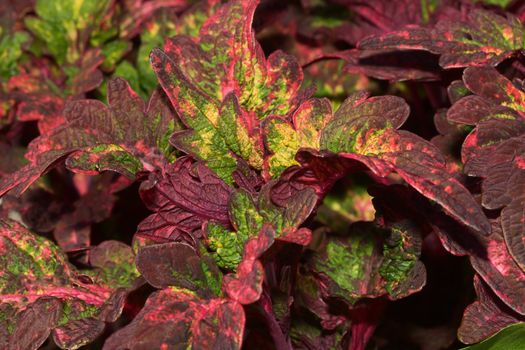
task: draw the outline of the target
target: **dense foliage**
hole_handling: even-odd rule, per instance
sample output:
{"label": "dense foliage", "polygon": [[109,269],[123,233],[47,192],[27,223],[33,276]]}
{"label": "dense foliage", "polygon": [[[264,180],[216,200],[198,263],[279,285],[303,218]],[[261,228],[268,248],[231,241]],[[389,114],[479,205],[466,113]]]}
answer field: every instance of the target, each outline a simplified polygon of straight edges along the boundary
{"label": "dense foliage", "polygon": [[499,0],[228,0],[2,0],[0,8],[0,349],[9,349],[269,349],[426,349],[457,349],[474,343],[474,349],[525,349],[525,253],[525,24],[525,1]]}

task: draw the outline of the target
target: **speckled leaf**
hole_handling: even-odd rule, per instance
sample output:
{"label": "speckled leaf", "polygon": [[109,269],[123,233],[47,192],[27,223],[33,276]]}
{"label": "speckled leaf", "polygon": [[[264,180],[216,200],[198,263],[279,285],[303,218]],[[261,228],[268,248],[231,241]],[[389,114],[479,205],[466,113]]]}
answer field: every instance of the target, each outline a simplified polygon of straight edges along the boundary
{"label": "speckled leaf", "polygon": [[103,348],[105,350],[119,350],[178,348],[209,349],[240,349],[244,332],[245,316],[242,306],[238,303],[224,299],[201,299],[188,291],[172,289],[166,289],[156,292],[149,297],[144,307],[131,323],[113,334],[106,342]]}
{"label": "speckled leaf", "polygon": [[357,94],[348,98],[335,113],[333,118],[321,133],[321,148],[337,153],[341,156],[361,162],[377,175],[383,178],[395,170],[407,183],[428,198],[437,202],[451,216],[475,230],[486,233],[490,232],[490,225],[479,205],[465,187],[449,173],[443,156],[435,146],[411,132],[395,130],[401,126],[408,116],[409,110],[408,106],[400,97],[388,96],[366,98],[366,94]]}
{"label": "speckled leaf", "polygon": [[136,260],[137,268],[148,282],[153,286],[157,288],[166,288],[170,286],[187,289],[204,298],[209,298],[220,295],[221,291],[221,282],[222,274],[217,267],[211,258],[205,255],[199,255],[194,248],[184,243],[175,242],[173,243],[159,244],[146,246],[139,249]]}
{"label": "speckled leaf", "polygon": [[465,20],[443,19],[433,28],[409,26],[399,31],[365,39],[358,44],[361,49],[372,50],[425,50],[440,55],[439,63],[444,68],[452,68],[474,66],[491,65],[495,66],[518,51],[524,48],[524,31],[521,22],[511,14],[507,14],[507,18],[486,10],[477,9],[469,12]]}
{"label": "speckled leaf", "polygon": [[174,163],[168,166],[164,175],[158,174],[151,174],[149,179],[141,184],[141,197],[149,209],[155,212],[140,223],[137,230],[138,234],[175,241],[185,240],[193,244],[196,239],[202,236],[201,227],[208,221],[219,223],[229,227],[228,204],[232,189],[228,186],[201,162],[194,163],[190,157],[181,157]]}
{"label": "speckled leaf", "polygon": [[89,91],[99,86],[103,79],[101,72],[97,70],[103,59],[99,50],[90,50],[83,55],[71,69],[75,72],[73,77],[67,78],[64,73],[58,74],[51,74],[46,69],[42,69],[41,65],[51,65],[48,61],[39,62],[35,67],[30,67],[25,71],[11,78],[8,83],[9,96],[15,103],[16,119],[23,121],[38,120],[38,127],[41,135],[49,135],[59,126],[67,122],[62,110],[68,101],[79,98]]}
{"label": "speckled leaf", "polygon": [[151,62],[160,82],[182,120],[190,130],[175,134],[171,142],[178,148],[203,160],[227,183],[233,183],[232,174],[237,164],[234,154],[244,159],[255,169],[261,169],[263,153],[262,129],[259,125],[261,120],[271,115],[283,116],[295,108],[303,97],[298,92],[303,78],[301,70],[294,58],[279,51],[273,53],[266,60],[260,46],[255,40],[251,26],[254,11],[259,1],[254,0],[245,1],[236,0],[223,5],[203,24],[198,41],[186,36],[176,36],[166,43],[164,50],[152,50]]}
{"label": "speckled leaf", "polygon": [[503,238],[501,225],[499,220],[492,221],[492,234],[482,240],[486,252],[481,251],[470,255],[470,260],[473,267],[481,277],[501,300],[511,308],[520,314],[525,315],[525,308],[522,302],[525,291],[525,273],[514,260],[509,252],[510,249]]}
{"label": "speckled leaf", "polygon": [[264,278],[264,269],[262,263],[257,259],[273,244],[275,232],[270,225],[265,225],[256,237],[250,238],[246,243],[244,247],[243,257],[241,263],[237,266],[236,273],[226,275],[223,280],[223,289],[230,299],[234,300],[242,304],[250,304],[255,302],[260,298],[262,291],[262,286]]}
{"label": "speckled leaf", "polygon": [[151,171],[157,167],[162,168],[167,161],[171,160],[172,156],[168,140],[174,130],[176,121],[173,113],[164,99],[162,92],[156,91],[152,96],[147,106],[130,88],[126,81],[116,78],[108,83],[108,106],[96,100],[80,100],[69,102],[64,112],[67,122],[48,135],[43,135],[31,142],[26,158],[30,161],[30,164],[11,175],[0,185],[0,195],[15,187],[16,194],[23,192],[26,188],[59,159],[67,156],[66,165],[73,171],[91,174],[106,170],[118,171],[133,179],[140,171]]}
{"label": "speckled leaf", "polygon": [[[103,329],[100,324],[106,322],[113,322],[119,316],[123,306],[125,294],[125,289],[114,289],[110,287],[86,281],[84,276],[68,263],[64,254],[51,242],[30,232],[15,221],[0,221],[0,237],[3,253],[0,262],[0,307],[2,320],[17,320],[13,323],[2,323],[2,342],[12,349],[15,344],[26,344],[26,349],[37,349],[52,331],[59,344],[67,344],[71,348],[76,348],[97,337]],[[65,334],[63,327],[74,327],[72,323],[89,318],[95,320],[89,323],[90,327],[84,327],[85,333],[91,335],[88,340],[86,337],[72,341],[70,337],[74,334]]]}
{"label": "speckled leaf", "polygon": [[[458,337],[464,344],[474,344],[486,339],[499,331],[512,324],[525,321],[524,317],[515,313],[510,309],[508,309],[480,279],[477,275],[474,278],[474,285],[478,299],[466,308],[463,317],[461,324],[458,330]],[[486,349],[493,349],[491,346]],[[481,347],[478,349],[485,349]],[[505,347],[504,349],[511,349]],[[473,349],[477,349],[475,346]]]}
{"label": "speckled leaf", "polygon": [[470,125],[475,125],[475,129],[467,136],[462,149],[462,155],[465,166],[465,171],[468,175],[484,177],[481,188],[482,194],[482,205],[488,209],[498,209],[503,208],[501,212],[501,223],[506,244],[509,251],[513,258],[523,270],[525,266],[525,245],[522,240],[523,226],[522,218],[525,205],[525,199],[522,194],[522,189],[525,183],[525,174],[522,163],[522,157],[525,152],[525,124],[524,120],[525,112],[525,92],[493,68],[486,67],[482,68],[469,68],[465,70],[463,79],[466,87],[474,94],[461,99],[452,106],[448,113],[448,118],[455,122]]}
{"label": "speckled leaf", "polygon": [[373,298],[385,295],[392,299],[402,298],[420,290],[426,282],[426,271],[424,265],[418,260],[421,252],[421,239],[418,232],[412,227],[402,223],[387,230],[380,229],[371,223],[361,222],[352,225],[348,233],[344,237],[330,236],[322,249],[315,253],[309,264],[314,274],[324,288],[323,295],[341,298],[352,305],[361,298]]}
{"label": "speckled leaf", "polygon": [[273,118],[268,121],[265,126],[266,141],[269,151],[273,153],[266,161],[269,169],[267,170],[272,177],[278,177],[285,169],[298,163],[295,159],[296,154],[300,148],[308,148],[319,149],[321,132],[331,119],[332,113],[330,102],[326,99],[311,99],[301,104],[292,116],[292,125],[283,119]]}
{"label": "speckled leaf", "polygon": [[[234,91],[242,108],[250,112],[255,112],[260,120],[269,115],[284,115],[294,108],[298,91],[303,78],[301,70],[294,58],[280,51],[276,51],[266,59],[260,46],[255,39],[252,27],[253,16],[259,0],[235,0],[221,6],[203,25],[196,42],[185,36],[178,36],[168,41],[165,47],[166,52],[185,76],[204,93],[217,101],[223,101],[229,92]],[[184,56],[179,54],[185,52]]]}

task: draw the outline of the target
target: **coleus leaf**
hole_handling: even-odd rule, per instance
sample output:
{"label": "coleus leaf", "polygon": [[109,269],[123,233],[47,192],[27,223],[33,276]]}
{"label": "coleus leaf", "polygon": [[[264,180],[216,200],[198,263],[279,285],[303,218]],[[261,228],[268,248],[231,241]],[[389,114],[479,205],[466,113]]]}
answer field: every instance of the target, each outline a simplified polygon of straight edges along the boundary
{"label": "coleus leaf", "polygon": [[525,180],[525,173],[522,168],[522,156],[525,152],[524,146],[525,124],[524,120],[525,104],[525,93],[506,78],[498,73],[494,68],[485,67],[483,68],[469,68],[465,70],[463,79],[466,86],[473,94],[465,97],[456,102],[450,109],[447,117],[454,122],[470,125],[475,125],[475,129],[467,136],[462,148],[462,157],[465,164],[464,170],[468,175],[482,177],[482,205],[488,209],[496,209],[503,208],[501,212],[501,223],[506,244],[513,258],[523,270],[525,266],[525,246],[521,238],[523,230],[523,223],[521,218],[525,204],[521,189]]}
{"label": "coleus leaf", "polygon": [[224,5],[202,25],[198,41],[184,36],[177,36],[166,43],[165,51],[153,50],[151,58],[153,67],[161,84],[181,119],[190,130],[175,134],[172,141],[175,146],[184,151],[206,161],[209,167],[227,182],[232,183],[231,174],[237,165],[235,155],[244,159],[255,169],[261,169],[263,158],[263,146],[260,121],[271,115],[283,116],[295,108],[302,97],[297,93],[303,78],[302,71],[293,57],[277,51],[265,59],[261,48],[255,40],[251,26],[254,12],[258,1],[232,1]]}
{"label": "coleus leaf", "polygon": [[[480,207],[468,191],[453,177],[448,173],[445,159],[436,147],[412,133],[397,130],[408,116],[408,107],[404,101],[397,97],[390,96],[366,98],[366,95],[350,97],[343,103],[321,135],[321,148],[363,163],[376,175],[383,177],[394,171],[404,179],[408,184],[428,198],[433,200],[440,204],[446,212],[459,221],[481,232],[490,232],[490,225]],[[450,193],[456,193],[452,199]]]}
{"label": "coleus leaf", "polygon": [[248,240],[245,247],[243,260],[235,274],[230,274],[222,278],[222,274],[203,248],[198,253],[195,248],[180,242],[150,245],[140,248],[137,258],[137,266],[148,282],[157,287],[166,289],[156,292],[148,299],[145,306],[129,325],[112,335],[106,343],[104,349],[132,349],[150,347],[189,346],[193,348],[230,349],[240,349],[244,329],[245,315],[241,304],[248,304],[257,301],[261,295],[264,273],[262,265],[258,258],[273,244],[274,230],[268,225],[261,230],[258,236]]}
{"label": "coleus leaf", "polygon": [[180,16],[176,17],[172,11],[164,10],[155,14],[153,18],[146,23],[140,35],[141,44],[138,50],[137,57],[136,68],[142,89],[148,94],[155,89],[158,84],[156,76],[150,64],[150,53],[155,47],[164,47],[164,39],[178,35],[187,35],[193,37],[197,37],[201,27],[205,20],[212,15],[219,6],[216,0],[200,1],[183,12]]}
{"label": "coleus leaf", "polygon": [[331,313],[330,306],[323,298],[323,291],[314,275],[299,273],[297,276],[296,286],[294,296],[294,308],[299,309],[303,308],[308,310],[318,318],[323,329],[332,330],[338,327],[346,322],[346,317],[341,315],[335,315]]}
{"label": "coleus leaf", "polygon": [[210,221],[229,226],[228,203],[232,189],[201,162],[195,162],[190,157],[182,157],[166,168],[165,174],[150,174],[149,179],[141,184],[141,197],[148,208],[155,212],[140,223],[137,230],[137,234],[159,239],[176,241],[185,240],[192,244],[203,235],[201,229],[206,222]]}
{"label": "coleus leaf", "polygon": [[501,300],[501,301],[520,314],[525,315],[525,309],[522,302],[523,296],[525,293],[525,273],[521,267],[516,263],[509,252],[511,250],[503,239],[502,230],[502,226],[500,220],[494,220],[492,223],[492,231],[491,235],[482,239],[483,245],[487,251],[481,251],[470,254],[470,260],[473,267],[480,276]]}
{"label": "coleus leaf", "polygon": [[98,1],[94,0],[85,0],[81,1],[69,0],[59,3],[53,0],[37,0],[35,7],[35,11],[38,17],[30,17],[26,18],[25,23],[29,30],[37,37],[45,43],[50,54],[54,56],[59,65],[66,63],[73,63],[79,59],[83,53],[92,27],[100,23],[102,16],[111,4],[111,0]]}
{"label": "coleus leaf", "polygon": [[391,81],[391,82],[408,80],[427,81],[435,81],[441,78],[441,69],[438,63],[436,56],[430,53],[422,51],[412,52],[414,51],[370,50],[351,49],[344,51],[335,53],[330,55],[345,60],[347,63],[345,70],[350,73],[361,74],[378,79]]}
{"label": "coleus leaf", "polygon": [[214,256],[219,266],[233,271],[241,261],[246,241],[250,238],[259,234],[266,224],[270,225],[275,231],[276,239],[307,246],[311,238],[311,233],[308,228],[298,228],[308,217],[314,209],[317,202],[317,197],[312,189],[307,189],[297,192],[287,203],[283,208],[272,203],[270,196],[271,183],[262,187],[260,194],[255,198],[245,190],[238,190],[232,194],[229,203],[229,218],[235,231],[231,231],[226,227],[217,224],[209,223],[206,228],[208,244],[214,252]]}
{"label": "coleus leaf", "polygon": [[76,189],[80,197],[72,203],[73,210],[62,214],[60,218],[54,220],[55,225],[53,235],[57,243],[66,253],[84,250],[90,246],[91,238],[91,226],[104,220],[110,217],[117,198],[114,194],[119,188],[114,185],[118,185],[118,179],[115,181],[113,174],[108,173],[93,178],[80,174],[76,174],[77,183],[82,183],[83,189]]}
{"label": "coleus leaf", "polygon": [[30,39],[29,35],[25,32],[21,31],[16,31],[12,33],[7,32],[7,28],[0,27],[0,76],[2,80],[6,80],[18,73],[18,62],[23,54],[23,48],[29,43]]}
{"label": "coleus leaf", "polygon": [[230,299],[235,300],[241,304],[251,304],[259,299],[263,290],[262,286],[264,278],[264,269],[262,263],[258,260],[261,255],[268,250],[273,243],[275,233],[273,228],[269,225],[264,225],[258,235],[248,240],[245,245],[242,260],[237,267],[235,275],[232,273],[225,276],[223,280],[223,289]]}
{"label": "coleus leaf", "polygon": [[286,169],[291,166],[300,164],[295,159],[297,152],[300,148],[308,148],[319,149],[321,132],[332,118],[332,113],[330,101],[326,99],[311,99],[301,104],[299,108],[292,114],[292,125],[285,120],[276,118],[269,119],[265,125],[266,141],[269,151],[273,153],[267,160],[268,172],[273,177],[278,177]]}
{"label": "coleus leaf", "polygon": [[[466,308],[463,317],[462,322],[458,331],[458,337],[464,344],[474,344],[486,339],[510,325],[525,321],[524,317],[515,313],[504,305],[501,302],[480,278],[476,275],[474,278],[474,285],[478,299]],[[471,348],[476,349],[476,347]]]}
{"label": "coleus leaf", "polygon": [[211,258],[202,252],[199,254],[195,249],[186,243],[176,242],[150,245],[139,249],[136,260],[137,267],[148,283],[157,288],[165,288],[172,286],[190,291],[203,298],[210,298],[220,296],[222,275]]}
{"label": "coleus leaf", "polygon": [[522,321],[518,323],[514,324],[506,327],[490,338],[483,341],[483,342],[462,349],[465,350],[485,350],[489,349],[494,350],[503,350],[508,349],[519,348],[523,343],[525,339],[525,325]]}
{"label": "coleus leaf", "polygon": [[406,223],[398,224],[387,230],[380,229],[372,223],[360,222],[350,226],[350,230],[344,237],[329,236],[326,245],[316,252],[308,263],[310,270],[320,282],[324,296],[340,298],[352,305],[361,298],[374,298],[385,295],[394,300],[404,297],[420,290],[426,282],[426,269],[419,259],[421,251],[421,239],[417,230]]}
{"label": "coleus leaf", "polygon": [[344,335],[343,331],[339,329],[335,332],[324,332],[319,326],[308,323],[305,319],[294,319],[290,331],[291,340],[294,346],[301,349],[334,349],[340,346]]}
{"label": "coleus leaf", "polygon": [[[392,96],[370,97],[365,93],[356,93],[345,100],[331,118],[326,109],[322,110],[322,114],[314,119],[309,115],[309,120],[322,120],[329,118],[324,127],[320,131],[317,125],[313,128],[311,145],[318,142],[321,152],[310,152],[313,156],[301,157],[312,164],[311,158],[320,158],[315,168],[336,167],[330,172],[335,175],[322,180],[328,184],[332,183],[352,168],[352,162],[357,161],[367,166],[376,176],[385,177],[394,171],[399,175],[411,186],[424,195],[440,204],[446,212],[459,221],[481,232],[490,232],[490,225],[480,207],[468,191],[448,172],[446,162],[443,156],[435,146],[414,134],[397,129],[404,123],[409,113],[409,107],[401,98]],[[322,151],[336,153],[338,157],[350,159],[350,163],[329,164],[330,156]],[[311,185],[322,195],[323,183],[319,183],[321,176],[314,176],[310,179]],[[294,165],[295,160],[285,156],[281,156],[282,163],[288,166]],[[283,143],[288,147],[295,147],[297,154],[300,145],[296,143]],[[297,136],[293,133],[285,132],[280,135],[289,134],[292,139]],[[283,154],[289,155],[294,152],[286,149]],[[298,126],[287,126],[289,130],[298,129]],[[271,145],[273,141],[267,140],[267,144]],[[456,193],[453,199],[450,193]],[[287,178],[294,174],[286,174]],[[313,109],[314,113],[321,111]]]}
{"label": "coleus leaf", "polygon": [[135,255],[132,250],[131,247],[119,241],[110,240],[103,242],[90,250],[89,255],[89,261],[91,266],[96,268],[89,275],[97,282],[112,288],[124,288],[131,289],[137,286],[138,280],[140,275],[135,265]]}
{"label": "coleus leaf", "polygon": [[337,2],[346,7],[357,16],[350,21],[346,20],[347,24],[338,29],[335,34],[338,38],[347,42],[351,45],[354,45],[361,39],[372,34],[378,35],[396,30],[407,25],[423,25],[434,22],[444,12],[451,9],[447,5],[446,1],[432,1],[402,0],[395,3],[378,0],[363,2],[356,0],[341,0]]}
{"label": "coleus leaf", "polygon": [[219,298],[209,299],[202,299],[189,291],[183,289],[167,288],[152,294],[140,312],[129,325],[112,334],[103,347],[104,350],[123,349],[160,349],[165,347],[170,348],[216,349],[240,349],[244,332],[245,316],[242,305],[234,301]]}
{"label": "coleus leaf", "polygon": [[[56,344],[63,348],[76,348],[94,339],[102,332],[105,322],[114,322],[122,310],[126,289],[118,289],[85,281],[86,277],[69,265],[65,256],[53,243],[32,233],[14,221],[0,221],[0,240],[3,253],[0,262],[0,306],[2,337],[0,343],[7,344],[8,348],[20,347],[30,349],[37,349],[52,331]],[[68,333],[72,328],[79,329],[79,333]],[[76,336],[82,334],[81,338]]]}
{"label": "coleus leaf", "polygon": [[92,50],[81,57],[75,64],[74,69],[75,73],[73,77],[67,78],[65,72],[53,70],[49,61],[35,62],[36,67],[30,67],[19,74],[11,78],[8,83],[9,95],[16,103],[16,116],[18,120],[25,121],[37,120],[40,134],[48,134],[60,125],[64,124],[66,120],[63,114],[63,110],[68,101],[82,97],[87,92],[94,89],[101,83],[103,78],[101,72],[96,69],[103,62],[99,51]]}
{"label": "coleus leaf", "polygon": [[465,20],[444,19],[438,22],[434,28],[430,28],[415,26],[408,26],[402,30],[364,39],[358,45],[360,49],[369,50],[423,50],[439,55],[439,64],[444,68],[454,68],[471,66],[496,65],[523,49],[523,26],[519,20],[511,14],[507,14],[507,18],[486,10],[476,9],[469,12]]}
{"label": "coleus leaf", "polygon": [[57,128],[50,134],[41,136],[31,142],[26,157],[31,163],[10,176],[0,185],[0,195],[14,188],[16,194],[20,194],[43,173],[59,159],[66,157],[66,166],[72,171],[91,174],[106,170],[116,171],[132,179],[139,173],[163,167],[172,157],[168,139],[175,127],[176,121],[171,109],[166,104],[160,90],[153,94],[147,106],[143,102],[129,86],[125,80],[117,78],[108,83],[108,106],[96,100],[79,100],[70,102],[63,113],[68,122]]}

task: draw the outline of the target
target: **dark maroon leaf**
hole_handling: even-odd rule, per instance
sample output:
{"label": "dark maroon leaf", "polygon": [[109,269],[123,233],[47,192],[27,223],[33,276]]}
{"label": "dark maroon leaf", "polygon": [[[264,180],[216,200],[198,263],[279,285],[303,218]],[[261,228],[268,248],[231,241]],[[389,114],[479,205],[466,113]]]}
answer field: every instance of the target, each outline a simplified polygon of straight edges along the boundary
{"label": "dark maroon leaf", "polygon": [[141,197],[150,210],[155,212],[140,223],[136,233],[141,235],[161,237],[171,240],[188,240],[192,242],[202,235],[201,229],[204,223],[211,221],[229,226],[228,203],[232,189],[229,187],[202,163],[194,163],[191,158],[183,157],[167,168],[165,174],[151,174],[149,180],[141,184]]}
{"label": "dark maroon leaf", "polygon": [[463,343],[470,344],[477,343],[493,335],[502,329],[511,324],[525,321],[524,317],[515,313],[500,302],[494,294],[477,275],[474,278],[474,285],[478,299],[466,308],[463,317],[463,319],[458,331],[458,337]]}
{"label": "dark maroon leaf", "polygon": [[170,286],[187,289],[204,298],[209,298],[213,296],[220,296],[221,280],[222,275],[214,263],[212,259],[207,256],[201,256],[196,252],[194,248],[184,243],[174,242],[165,244],[151,245],[139,249],[136,260],[137,269],[139,270],[148,283],[157,288],[166,288]]}

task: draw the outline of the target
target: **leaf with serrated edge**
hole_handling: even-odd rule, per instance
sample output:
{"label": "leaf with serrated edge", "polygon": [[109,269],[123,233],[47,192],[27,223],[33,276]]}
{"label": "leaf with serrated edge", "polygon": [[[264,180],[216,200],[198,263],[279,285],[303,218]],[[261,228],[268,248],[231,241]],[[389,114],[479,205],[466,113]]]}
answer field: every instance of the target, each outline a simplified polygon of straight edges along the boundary
{"label": "leaf with serrated edge", "polygon": [[156,91],[152,96],[147,107],[123,79],[117,78],[108,82],[108,106],[96,100],[80,100],[69,102],[64,112],[67,122],[48,135],[42,135],[31,142],[26,157],[31,163],[3,180],[0,189],[0,195],[12,189],[17,195],[22,192],[43,173],[60,159],[66,157],[66,166],[77,172],[92,174],[105,170],[117,171],[133,179],[140,171],[151,171],[158,167],[163,167],[165,162],[171,159],[171,151],[167,142],[175,127],[175,118],[160,91]]}

